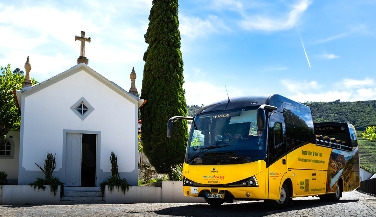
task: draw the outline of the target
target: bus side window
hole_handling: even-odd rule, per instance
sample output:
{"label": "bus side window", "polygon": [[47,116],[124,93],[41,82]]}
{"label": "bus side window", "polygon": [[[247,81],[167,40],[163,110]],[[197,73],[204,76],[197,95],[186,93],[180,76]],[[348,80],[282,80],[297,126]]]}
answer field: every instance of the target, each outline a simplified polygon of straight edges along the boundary
{"label": "bus side window", "polygon": [[357,147],[358,146],[356,133],[354,128],[350,125],[348,128],[349,130],[351,142],[353,148]]}
{"label": "bus side window", "polygon": [[282,124],[283,123],[275,122],[273,127],[274,137],[274,148],[277,148],[282,145],[283,141]]}
{"label": "bus side window", "polygon": [[273,163],[285,153],[286,146],[284,145],[283,138],[283,134],[282,123],[278,122],[274,122],[273,127],[270,128],[269,133],[268,143],[269,149],[269,163]]}

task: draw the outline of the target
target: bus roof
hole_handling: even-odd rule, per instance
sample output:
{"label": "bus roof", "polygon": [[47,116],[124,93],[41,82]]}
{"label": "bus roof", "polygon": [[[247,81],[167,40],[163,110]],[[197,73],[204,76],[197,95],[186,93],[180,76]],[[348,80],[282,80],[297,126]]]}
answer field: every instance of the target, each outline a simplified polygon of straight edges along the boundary
{"label": "bus roof", "polygon": [[255,107],[260,106],[264,104],[272,105],[273,106],[280,107],[281,103],[287,103],[292,105],[290,106],[292,106],[310,113],[310,109],[309,107],[302,104],[294,101],[278,94],[274,94],[268,97],[264,96],[251,96],[234,98],[230,98],[227,100],[220,101],[206,106],[201,109],[197,112],[197,114],[209,112],[213,111],[228,110],[239,108],[251,107]]}
{"label": "bus roof", "polygon": [[226,100],[220,101],[206,106],[201,109],[196,114],[209,112],[211,111],[228,110],[239,108],[250,107],[259,106],[266,103],[268,97],[250,96],[248,97],[228,98],[230,99]]}

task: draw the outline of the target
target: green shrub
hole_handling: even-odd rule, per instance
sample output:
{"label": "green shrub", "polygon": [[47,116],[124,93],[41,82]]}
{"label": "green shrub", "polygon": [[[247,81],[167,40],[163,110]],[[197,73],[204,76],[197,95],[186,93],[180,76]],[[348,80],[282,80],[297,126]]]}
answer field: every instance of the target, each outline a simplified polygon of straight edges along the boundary
{"label": "green shrub", "polygon": [[143,175],[143,179],[144,183],[150,183],[150,182],[157,174],[155,170],[151,165],[147,164],[143,164],[142,167],[141,171],[144,173],[142,173]]}
{"label": "green shrub", "polygon": [[45,190],[45,185],[50,185],[51,190],[54,194],[55,197],[59,185],[61,185],[61,192],[63,192],[63,183],[57,178],[52,176],[52,174],[56,166],[55,156],[50,153],[47,154],[47,158],[45,161],[44,168],[35,163],[42,171],[45,176],[44,180],[43,178],[36,178],[38,179],[34,182],[29,184],[34,187],[34,190],[36,188]]}
{"label": "green shrub", "polygon": [[7,184],[7,173],[3,171],[0,171],[0,185],[4,185]]}
{"label": "green shrub", "polygon": [[128,191],[129,189],[129,185],[126,179],[121,179],[118,170],[117,158],[113,151],[112,153],[111,151],[110,162],[111,160],[111,171],[112,175],[101,183],[100,184],[100,188],[103,195],[104,193],[106,184],[107,186],[108,184],[109,189],[111,192],[113,191],[115,187],[119,190],[120,189],[125,195],[125,191]]}
{"label": "green shrub", "polygon": [[179,165],[172,166],[171,172],[168,174],[170,182],[171,181],[182,181],[182,164],[177,164]]}

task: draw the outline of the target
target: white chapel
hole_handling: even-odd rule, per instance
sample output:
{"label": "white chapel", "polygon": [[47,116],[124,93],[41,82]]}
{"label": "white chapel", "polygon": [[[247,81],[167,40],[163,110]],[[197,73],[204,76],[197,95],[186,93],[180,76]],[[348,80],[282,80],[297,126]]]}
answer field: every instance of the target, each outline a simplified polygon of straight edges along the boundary
{"label": "white chapel", "polygon": [[85,38],[85,34],[81,31],[81,37],[76,36],[76,40],[81,40],[81,54],[77,61],[77,65],[47,80],[32,86],[30,80],[30,68],[29,57],[25,65],[26,77],[22,90],[18,90],[15,94],[21,114],[21,125],[19,135],[16,131],[11,133],[12,156],[6,158],[0,158],[0,171],[5,171],[11,183],[22,185],[29,184],[38,178],[44,178],[43,174],[36,164],[43,166],[48,153],[54,154],[56,159],[56,168],[53,175],[58,178],[67,186],[80,186],[85,187],[98,186],[105,179],[111,176],[110,152],[117,154],[118,167],[121,178],[126,178],[130,185],[137,185],[138,180],[137,153],[138,142],[137,138],[138,132],[138,109],[144,101],[139,98],[134,84],[135,74],[133,69],[130,76],[132,82],[130,92],[126,91],[88,66],[88,60],[85,56],[84,51],[85,41],[90,42],[90,38]]}

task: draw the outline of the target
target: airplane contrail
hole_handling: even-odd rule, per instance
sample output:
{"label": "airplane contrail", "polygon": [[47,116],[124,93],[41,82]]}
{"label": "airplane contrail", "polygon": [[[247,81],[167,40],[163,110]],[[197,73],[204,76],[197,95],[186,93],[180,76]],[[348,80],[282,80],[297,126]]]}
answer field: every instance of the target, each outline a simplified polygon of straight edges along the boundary
{"label": "airplane contrail", "polygon": [[306,51],[305,48],[303,41],[300,34],[299,30],[297,30],[298,33],[302,44],[305,55],[309,66],[311,69],[311,65]]}

